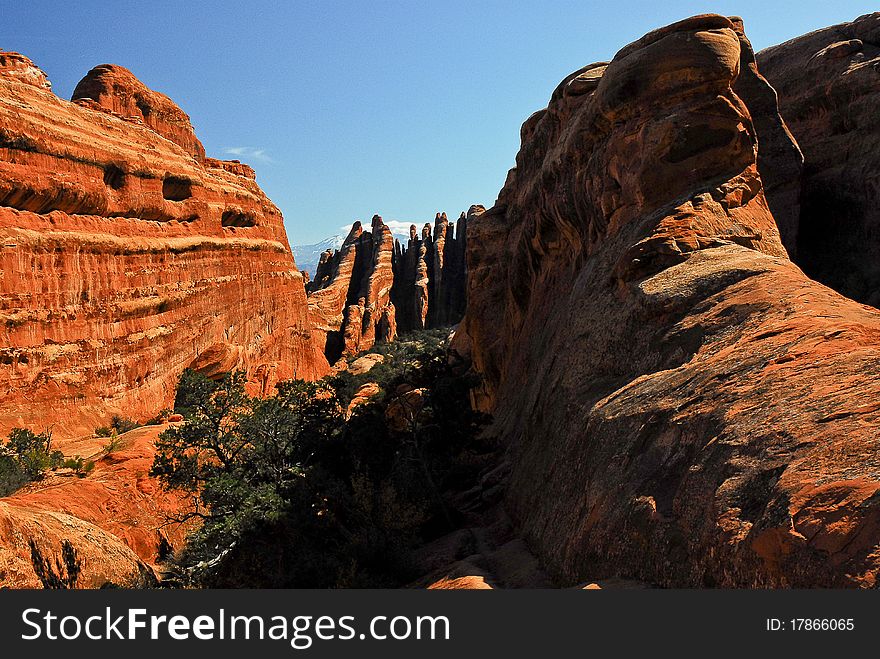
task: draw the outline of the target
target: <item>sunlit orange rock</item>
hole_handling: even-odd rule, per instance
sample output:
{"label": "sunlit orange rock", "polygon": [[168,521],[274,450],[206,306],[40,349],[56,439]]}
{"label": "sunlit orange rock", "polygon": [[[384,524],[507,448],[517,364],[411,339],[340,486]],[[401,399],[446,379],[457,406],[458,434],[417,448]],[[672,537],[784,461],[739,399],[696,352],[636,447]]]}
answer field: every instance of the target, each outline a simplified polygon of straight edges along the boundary
{"label": "sunlit orange rock", "polygon": [[342,355],[352,355],[369,348],[376,343],[390,342],[397,336],[396,309],[390,298],[394,276],[392,265],[394,238],[380,216],[376,215],[372,219],[370,231],[363,231],[360,221],[354,223],[340,250],[322,254],[314,279],[308,286],[309,294],[308,301],[313,331],[330,362],[336,362]]}
{"label": "sunlit orange rock", "polygon": [[321,348],[312,338],[302,278],[294,264],[280,214],[253,179],[253,170],[243,164],[205,158],[185,114],[163,95],[150,91],[122,67],[97,67],[79,85],[76,104],[57,98],[24,57],[2,52],[0,59],[0,420],[0,436],[11,427],[52,428],[57,440],[88,434],[115,413],[143,421],[172,403],[177,378],[189,366],[211,376],[233,369],[248,371],[251,393],[267,393],[280,378],[321,376],[329,369]]}
{"label": "sunlit orange rock", "polygon": [[66,470],[53,474],[0,501],[0,514],[5,514],[7,532],[0,531],[0,566],[6,561],[6,577],[0,567],[0,585],[17,587],[35,586],[28,539],[37,540],[43,553],[53,558],[60,557],[61,540],[66,538],[72,541],[84,560],[85,587],[101,587],[100,578],[122,585],[134,577],[151,580],[158,563],[183,547],[187,532],[194,529],[194,522],[178,523],[172,521],[191,508],[186,493],[165,491],[149,474],[155,452],[154,443],[158,434],[168,426],[147,426],[123,434],[114,442],[110,454],[106,453],[107,438],[90,438],[68,443],[67,455],[77,454],[94,461],[94,469],[82,478]]}

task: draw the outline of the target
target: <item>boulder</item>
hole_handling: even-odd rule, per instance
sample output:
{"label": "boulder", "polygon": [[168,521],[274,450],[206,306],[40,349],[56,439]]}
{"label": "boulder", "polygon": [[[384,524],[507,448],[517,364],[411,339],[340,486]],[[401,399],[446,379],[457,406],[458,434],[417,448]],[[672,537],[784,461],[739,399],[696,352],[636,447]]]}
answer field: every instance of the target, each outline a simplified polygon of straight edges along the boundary
{"label": "boulder", "polygon": [[376,365],[384,362],[385,358],[383,355],[375,353],[368,353],[354,360],[349,366],[347,370],[354,375],[361,375],[368,372]]}

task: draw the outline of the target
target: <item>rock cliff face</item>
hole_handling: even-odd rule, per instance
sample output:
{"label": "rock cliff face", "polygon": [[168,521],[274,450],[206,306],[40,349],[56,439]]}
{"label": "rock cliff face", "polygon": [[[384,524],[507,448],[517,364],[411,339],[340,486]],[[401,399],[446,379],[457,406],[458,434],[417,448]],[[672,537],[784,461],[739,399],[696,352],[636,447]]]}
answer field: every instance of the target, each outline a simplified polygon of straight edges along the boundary
{"label": "rock cliff face", "polygon": [[[331,363],[343,355],[350,355],[369,348],[377,342],[391,342],[402,331],[453,325],[461,319],[465,308],[466,261],[465,256],[467,217],[463,212],[455,225],[449,223],[445,213],[437,213],[434,225],[425,223],[420,238],[415,225],[410,226],[410,238],[406,247],[402,247],[378,215],[373,218],[370,231],[363,231],[360,221],[355,223],[339,251],[329,249],[322,253],[312,281],[306,284],[313,327]],[[483,208],[474,206],[471,213]]]}
{"label": "rock cliff face", "polygon": [[880,103],[880,13],[874,13],[845,24],[829,27],[765,50],[758,54],[759,68],[778,92],[780,110],[802,150],[805,160],[796,235],[796,261],[808,275],[855,299],[880,307],[880,130],[876,119]]}
{"label": "rock cliff face", "polygon": [[311,334],[303,283],[292,258],[279,211],[263,194],[246,165],[206,158],[185,114],[163,95],[150,91],[122,67],[96,67],[78,86],[75,104],[56,98],[39,70],[23,56],[3,52],[0,56],[0,398],[0,435],[13,426],[52,427],[57,440],[89,433],[115,413],[143,420],[172,403],[177,378],[187,366],[211,375],[235,368],[247,370],[253,391],[266,390],[282,377],[319,377],[329,368]]}
{"label": "rock cliff face", "polygon": [[425,223],[420,238],[415,225],[410,227],[410,238],[405,247],[398,243],[395,247],[393,300],[398,309],[398,324],[401,330],[409,330],[449,326],[459,322],[466,306],[466,253],[468,217],[482,207],[472,206],[468,214],[462,213],[455,225],[450,223],[445,213],[437,213],[433,228]]}
{"label": "rock cliff face", "polygon": [[206,157],[204,146],[196,137],[189,117],[167,96],[149,89],[126,68],[109,63],[94,68],[79,82],[73,93],[72,100],[86,107],[103,109],[117,116],[139,121],[160,135],[180,146],[200,162],[204,162]]}
{"label": "rock cliff face", "polygon": [[876,584],[880,527],[880,476],[875,443],[880,404],[880,315],[808,279],[788,258],[766,199],[761,173],[775,157],[762,158],[760,134],[775,124],[777,139],[785,135],[738,21],[712,15],[692,18],[651,33],[620,51],[611,62],[587,66],[564,79],[547,106],[523,124],[521,150],[494,207],[468,221],[468,311],[455,339],[460,352],[469,353],[485,384],[475,398],[495,415],[494,430],[509,442],[506,504],[521,534],[562,584],[616,575],[668,586],[868,586]]}
{"label": "rock cliff face", "polygon": [[372,220],[371,231],[363,231],[360,221],[355,223],[339,251],[322,253],[314,278],[307,287],[310,294],[308,300],[313,330],[330,363],[337,361],[342,355],[350,355],[371,347],[375,343],[392,341],[397,335],[394,304],[390,301],[393,277],[392,264],[394,240],[390,230],[377,214]]}

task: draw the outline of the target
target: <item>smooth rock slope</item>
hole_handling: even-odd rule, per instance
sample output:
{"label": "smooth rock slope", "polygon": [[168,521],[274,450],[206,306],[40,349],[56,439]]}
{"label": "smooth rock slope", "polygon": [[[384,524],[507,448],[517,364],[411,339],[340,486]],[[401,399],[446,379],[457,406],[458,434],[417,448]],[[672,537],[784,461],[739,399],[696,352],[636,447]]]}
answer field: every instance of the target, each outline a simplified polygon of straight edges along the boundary
{"label": "smooth rock slope", "polygon": [[494,431],[509,443],[506,506],[529,546],[562,585],[607,577],[625,577],[665,586],[703,587],[874,586],[880,566],[880,467],[876,446],[880,391],[880,314],[809,279],[787,256],[765,194],[759,121],[774,120],[755,67],[739,21],[707,14],[650,33],[619,52],[610,64],[589,65],[563,80],[546,107],[525,122],[516,163],[494,207],[468,221],[468,310],[455,340],[460,352],[469,354],[484,383],[474,399],[495,414]]}

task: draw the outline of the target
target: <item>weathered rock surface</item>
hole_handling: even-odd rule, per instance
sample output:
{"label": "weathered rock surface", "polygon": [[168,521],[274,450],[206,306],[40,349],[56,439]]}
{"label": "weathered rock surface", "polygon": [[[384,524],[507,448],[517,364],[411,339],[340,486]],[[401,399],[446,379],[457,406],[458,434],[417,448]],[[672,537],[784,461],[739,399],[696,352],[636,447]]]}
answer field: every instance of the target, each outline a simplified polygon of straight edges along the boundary
{"label": "weathered rock surface", "polygon": [[240,163],[205,159],[186,116],[168,98],[147,89],[122,67],[97,67],[84,80],[77,95],[92,99],[76,104],[59,99],[30,74],[21,76],[23,58],[4,53],[0,73],[0,427],[1,436],[12,426],[51,427],[59,440],[88,434],[115,413],[144,420],[172,403],[178,375],[189,366],[210,375],[235,368],[247,370],[253,394],[268,390],[281,377],[318,377],[329,369],[321,350],[311,336],[305,292],[291,255],[280,213],[253,180],[253,170]]}
{"label": "weathered rock surface", "polygon": [[745,34],[742,20],[735,16],[731,20],[739,37],[742,53],[740,63],[742,70],[734,84],[734,93],[747,103],[758,143],[757,165],[761,178],[767,203],[779,229],[781,240],[791,258],[796,256],[800,208],[801,177],[803,166],[803,156],[779,110],[776,92],[759,70],[751,44]]}
{"label": "weathered rock surface", "polygon": [[468,214],[462,213],[456,224],[449,223],[446,213],[437,213],[433,227],[425,223],[420,238],[415,225],[410,227],[410,237],[406,247],[396,243],[394,255],[394,286],[392,290],[392,297],[398,310],[398,324],[401,330],[410,330],[449,326],[458,323],[463,315],[466,305],[466,253],[468,217],[480,206],[472,206]]}
{"label": "weathered rock surface", "polygon": [[169,550],[183,548],[187,531],[192,529],[192,525],[169,523],[170,519],[190,504],[185,493],[165,491],[156,479],[149,476],[155,451],[154,442],[167,425],[155,425],[135,429],[120,436],[111,452],[105,455],[106,438],[88,438],[68,444],[67,455],[93,456],[95,467],[86,477],[81,478],[71,473],[51,475],[4,499],[5,503],[29,510],[62,513],[91,524],[120,539],[147,565],[154,566]]}
{"label": "weathered rock surface", "polygon": [[94,68],[77,84],[71,100],[85,106],[102,108],[125,119],[141,122],[165,138],[177,144],[202,163],[206,160],[205,148],[196,137],[188,115],[184,112],[168,97],[147,87],[126,68],[111,64],[104,64]]}
{"label": "weathered rock surface", "polygon": [[368,353],[354,360],[348,367],[347,371],[353,375],[360,375],[368,372],[377,364],[384,362],[385,358],[383,355],[376,353]]}
{"label": "weathered rock surface", "polygon": [[94,469],[84,478],[63,470],[47,477],[0,501],[0,583],[3,587],[26,588],[41,587],[31,560],[30,540],[35,541],[40,551],[52,564],[61,558],[61,541],[70,540],[83,564],[78,588],[98,588],[110,583],[118,586],[139,587],[155,583],[157,564],[173,550],[182,548],[187,531],[192,530],[192,521],[185,524],[170,523],[171,518],[185,509],[188,503],[185,496],[163,490],[157,481],[149,476],[157,436],[167,425],[138,428],[120,436],[110,454],[105,453],[106,438],[84,438],[68,445],[68,455],[78,454],[95,459]]}
{"label": "weathered rock surface", "polygon": [[[379,216],[374,216],[370,231],[363,231],[360,222],[356,222],[339,250],[326,250],[321,256],[312,281],[307,284],[312,322],[317,334],[324,337],[325,353],[330,361],[367,349],[376,343],[392,341],[400,332],[453,325],[461,319],[466,305],[466,261],[465,256],[467,216],[463,213],[455,225],[449,223],[445,213],[437,213],[434,225],[425,223],[420,237],[414,224],[410,229],[410,238],[406,247],[402,247]],[[471,213],[484,209],[480,206],[472,206]]]}
{"label": "weathered rock surface", "polygon": [[18,507],[0,500],[0,585],[11,588],[42,588],[33,566],[29,541],[34,540],[41,554],[50,560],[53,566],[62,553],[62,542],[66,540],[72,544],[81,563],[81,573],[77,583],[79,588],[99,588],[109,585],[131,588],[143,587],[155,583],[155,576],[150,568],[140,560],[132,550],[116,537],[94,525],[72,516],[57,512]]}
{"label": "weathered rock surface", "polygon": [[363,231],[360,221],[355,223],[339,251],[323,253],[314,277],[308,286],[309,295],[308,302],[313,331],[331,364],[344,355],[352,355],[369,348],[377,342],[389,342],[397,336],[396,311],[390,297],[393,280],[392,260],[394,248],[394,240],[390,230],[377,214],[372,220],[371,231]]}
{"label": "weathered rock surface", "polygon": [[376,396],[381,393],[381,388],[376,382],[368,382],[359,387],[346,409],[346,419],[350,418],[358,406],[368,403]]}
{"label": "weathered rock surface", "polygon": [[0,75],[10,78],[16,79],[20,81],[46,90],[51,89],[51,84],[46,74],[27,57],[19,53],[4,51],[0,51]]}
{"label": "weathered rock surface", "polygon": [[759,68],[778,92],[780,110],[803,152],[805,160],[796,236],[796,261],[809,275],[851,298],[880,307],[880,131],[877,120],[880,103],[880,12],[859,17],[853,22],[822,29],[758,53]]}
{"label": "weathered rock surface", "polygon": [[610,64],[592,65],[570,75],[553,93],[549,106],[523,124],[521,151],[495,206],[468,222],[468,311],[455,338],[485,381],[475,398],[495,415],[494,431],[509,443],[506,505],[519,532],[562,586],[617,576],[665,586],[873,586],[880,568],[880,464],[876,449],[880,388],[880,314],[810,280],[787,257],[763,191],[759,134],[750,107],[751,49],[741,40],[738,22],[719,16],[698,16],[653,32],[620,51]]}

